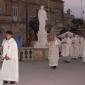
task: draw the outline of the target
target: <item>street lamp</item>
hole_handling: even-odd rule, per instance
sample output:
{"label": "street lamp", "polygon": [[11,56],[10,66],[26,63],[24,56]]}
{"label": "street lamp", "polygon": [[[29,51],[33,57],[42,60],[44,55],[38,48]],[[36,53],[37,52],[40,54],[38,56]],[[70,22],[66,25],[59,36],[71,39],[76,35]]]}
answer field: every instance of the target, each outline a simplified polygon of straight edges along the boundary
{"label": "street lamp", "polygon": [[82,0],[81,1],[81,17],[83,20],[83,7]]}
{"label": "street lamp", "polygon": [[84,24],[83,13],[84,15],[83,6],[83,0],[81,0],[81,14],[82,24],[83,34],[84,32]]}

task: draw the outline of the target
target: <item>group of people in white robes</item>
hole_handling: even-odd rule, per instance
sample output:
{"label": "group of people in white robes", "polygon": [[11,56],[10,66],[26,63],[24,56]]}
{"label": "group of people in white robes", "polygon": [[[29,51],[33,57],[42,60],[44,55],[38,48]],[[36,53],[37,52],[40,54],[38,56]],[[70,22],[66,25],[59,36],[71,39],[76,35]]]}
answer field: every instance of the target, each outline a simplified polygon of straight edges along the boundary
{"label": "group of people in white robes", "polygon": [[2,45],[2,59],[1,57],[2,62],[2,66],[0,70],[0,85],[6,84],[9,83],[13,84],[18,82],[19,81],[19,77],[18,62],[18,49],[17,44],[13,37],[13,33],[11,31],[7,31],[6,34],[6,38],[3,40]]}
{"label": "group of people in white robes", "polygon": [[75,59],[82,58],[82,60],[85,64],[85,41],[84,37],[77,35],[73,34],[75,35],[71,36],[66,35],[65,38],[64,38],[61,40],[54,36],[55,37],[51,37],[54,35],[51,34],[51,36],[49,34],[50,38],[49,36],[47,45],[49,49],[48,54],[49,66],[55,69],[57,67],[58,67],[59,64],[58,64],[60,56],[62,56],[63,57],[65,62],[67,63],[71,63],[69,62],[73,59],[77,60]]}
{"label": "group of people in white robes", "polygon": [[84,37],[83,37],[79,35],[74,34],[73,36],[66,35],[65,38],[63,38],[61,42],[62,42],[61,47],[61,54],[65,59],[66,62],[70,62],[72,60],[70,59],[75,59],[82,58],[84,63],[85,61],[84,62],[85,53],[84,55],[85,49],[85,41]]}

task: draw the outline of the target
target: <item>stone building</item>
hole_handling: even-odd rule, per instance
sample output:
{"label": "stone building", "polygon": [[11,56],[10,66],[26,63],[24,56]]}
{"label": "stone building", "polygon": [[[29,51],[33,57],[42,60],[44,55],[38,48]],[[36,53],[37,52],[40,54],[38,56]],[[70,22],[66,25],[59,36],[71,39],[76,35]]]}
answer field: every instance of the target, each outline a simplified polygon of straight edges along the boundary
{"label": "stone building", "polygon": [[63,11],[64,7],[64,2],[61,0],[0,0],[0,44],[4,36],[4,32],[7,30],[12,30],[14,34],[14,35],[16,38],[20,38],[20,36],[23,40],[24,45],[26,43],[27,29],[29,29],[29,25],[28,25],[30,20],[34,17],[37,16],[38,11],[40,7],[40,5],[44,5],[46,10],[48,13],[48,25],[56,26],[57,23],[63,23],[64,15],[63,17],[64,12],[63,14],[64,9]]}
{"label": "stone building", "polygon": [[25,31],[26,33],[25,28],[25,24],[24,19],[25,21],[25,15],[23,11],[21,11],[25,9],[26,8],[22,6],[25,4],[22,4],[24,3],[19,0],[0,0],[0,43],[1,43],[4,36],[5,31],[10,30],[12,30],[16,38],[18,35],[18,37],[21,36],[24,40],[25,36]]}

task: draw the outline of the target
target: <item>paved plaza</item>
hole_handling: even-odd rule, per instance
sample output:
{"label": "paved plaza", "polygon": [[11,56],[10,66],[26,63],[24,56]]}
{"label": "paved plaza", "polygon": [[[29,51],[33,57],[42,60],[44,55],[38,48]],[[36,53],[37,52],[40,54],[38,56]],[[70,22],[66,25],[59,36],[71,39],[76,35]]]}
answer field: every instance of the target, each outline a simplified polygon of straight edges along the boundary
{"label": "paved plaza", "polygon": [[[85,64],[83,64],[81,60],[73,60],[71,63],[67,64],[65,63],[61,60],[60,59],[59,66],[56,70],[54,70],[50,69],[48,65],[48,61],[26,61],[20,62],[20,82],[17,84],[14,85],[85,85]],[[8,85],[10,85],[9,83]]]}

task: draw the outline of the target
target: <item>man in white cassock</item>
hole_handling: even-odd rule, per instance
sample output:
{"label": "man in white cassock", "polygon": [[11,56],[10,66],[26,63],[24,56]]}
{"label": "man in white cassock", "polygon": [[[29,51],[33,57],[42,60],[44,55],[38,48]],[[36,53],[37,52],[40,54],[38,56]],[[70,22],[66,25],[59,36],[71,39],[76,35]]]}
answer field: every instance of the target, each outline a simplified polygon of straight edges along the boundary
{"label": "man in white cassock", "polygon": [[18,68],[18,49],[17,44],[13,37],[12,38],[13,34],[11,31],[7,31],[6,34],[6,39],[7,39],[4,44],[3,47],[3,51],[2,58],[3,56],[2,60],[3,58],[2,71],[3,79],[4,83],[9,83],[7,82],[14,83],[15,83],[19,81],[19,75],[18,71],[19,73]]}
{"label": "man in white cassock", "polygon": [[80,44],[78,43],[80,43],[78,35],[74,35],[72,40],[73,44],[73,57],[71,58],[76,59],[79,57],[80,51],[79,53],[79,48]]}
{"label": "man in white cassock", "polygon": [[62,40],[62,44],[61,55],[65,58],[65,62],[68,63],[69,63],[71,59],[72,47],[72,40],[67,34],[66,37]]}
{"label": "man in white cassock", "polygon": [[66,56],[66,45],[65,38],[63,38],[61,42],[62,43],[61,46],[61,56],[64,57]]}
{"label": "man in white cassock", "polygon": [[84,37],[83,46],[83,55],[82,59],[85,64],[85,39]]}
{"label": "man in white cassock", "polygon": [[[59,57],[59,48],[61,43],[59,39],[57,38],[52,37],[52,41],[51,39],[48,40],[48,44],[47,44],[49,49],[48,56],[49,62],[49,66],[54,69],[57,67],[58,67]],[[53,35],[52,34],[52,36],[53,36]]]}
{"label": "man in white cassock", "polygon": [[83,55],[83,47],[84,43],[84,39],[80,34],[79,39],[79,57],[81,57],[82,59]]}

